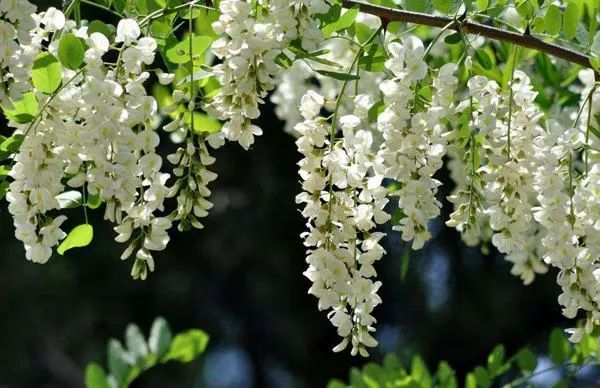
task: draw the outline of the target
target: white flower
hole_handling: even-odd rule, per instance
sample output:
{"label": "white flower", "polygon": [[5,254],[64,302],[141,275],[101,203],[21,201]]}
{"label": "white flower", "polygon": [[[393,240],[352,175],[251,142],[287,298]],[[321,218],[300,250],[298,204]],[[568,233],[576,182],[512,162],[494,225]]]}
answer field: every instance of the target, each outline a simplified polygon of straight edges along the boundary
{"label": "white flower", "polygon": [[140,28],[135,20],[131,19],[123,19],[119,21],[117,27],[117,31],[115,41],[117,43],[123,43],[127,46],[131,44],[137,40],[141,34]]}

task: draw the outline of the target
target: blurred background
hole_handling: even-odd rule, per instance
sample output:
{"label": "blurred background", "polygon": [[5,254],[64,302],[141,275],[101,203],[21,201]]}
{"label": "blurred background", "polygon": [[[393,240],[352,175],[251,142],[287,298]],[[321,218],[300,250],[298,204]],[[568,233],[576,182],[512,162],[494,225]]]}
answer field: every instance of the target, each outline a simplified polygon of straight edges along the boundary
{"label": "blurred background", "polygon": [[[105,364],[106,344],[110,337],[121,338],[127,324],[134,321],[147,333],[155,316],[164,316],[175,331],[198,327],[212,336],[206,354],[191,365],[163,365],[143,376],[134,387],[323,387],[331,377],[346,379],[350,367],[363,365],[367,360],[330,352],[339,339],[323,312],[318,312],[316,299],[308,294],[309,282],[304,276],[304,250],[299,234],[304,230],[302,217],[296,209],[294,198],[299,191],[296,162],[300,159],[292,137],[284,133],[270,106],[266,106],[259,125],[266,130],[249,153],[232,144],[214,152],[219,179],[212,185],[214,208],[201,231],[174,233],[167,250],[156,255],[156,271],[145,281],[133,281],[130,276],[131,261],[118,260],[124,246],[115,242],[113,229],[102,220],[102,209],[92,215],[96,234],[90,247],[54,256],[45,266],[26,262],[23,247],[14,237],[12,222],[4,203],[0,208],[0,235],[3,241],[0,256],[0,387],[82,387],[84,366],[91,360]],[[394,352],[406,361],[419,352],[433,368],[441,360],[448,360],[462,376],[475,365],[485,361],[490,350],[497,343],[506,344],[508,354],[527,344],[544,353],[550,328],[566,324],[557,305],[558,288],[553,270],[527,287],[509,273],[510,267],[496,251],[484,256],[479,249],[467,249],[456,232],[439,221],[431,226],[435,236],[422,251],[404,254],[405,245],[391,229],[385,244],[388,255],[376,266],[381,280],[383,304],[376,309],[378,347],[368,360],[379,361],[386,352]],[[73,211],[66,229],[83,222],[82,211]],[[443,199],[452,188],[446,184],[439,196]],[[447,170],[440,172],[440,181],[449,182]],[[409,260],[406,275],[402,281],[403,261]],[[450,207],[446,201],[442,219],[448,218]]]}

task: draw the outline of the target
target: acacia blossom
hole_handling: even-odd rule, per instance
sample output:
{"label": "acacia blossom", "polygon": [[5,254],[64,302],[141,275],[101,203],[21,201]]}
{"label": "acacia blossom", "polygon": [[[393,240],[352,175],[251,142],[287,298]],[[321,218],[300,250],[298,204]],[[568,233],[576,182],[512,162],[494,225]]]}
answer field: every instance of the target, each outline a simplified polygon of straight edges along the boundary
{"label": "acacia blossom", "polygon": [[[296,38],[301,37],[302,48],[308,51],[313,51],[322,38],[318,23],[312,19],[312,15],[328,11],[328,5],[322,0],[298,0],[291,2],[282,0],[258,1],[259,7],[253,7],[250,2],[239,0],[225,0],[220,2],[219,8],[221,12],[219,20],[212,25],[216,33],[225,36],[213,43],[213,52],[224,62],[213,67],[213,72],[223,87],[207,108],[217,118],[226,121],[221,132],[217,136],[232,141],[237,141],[244,149],[248,149],[254,142],[254,136],[262,135],[262,129],[251,122],[260,116],[259,108],[268,92],[274,88],[274,77],[280,71],[275,59]],[[259,11],[263,6],[268,10],[263,16]]]}
{"label": "acacia blossom", "polygon": [[[360,128],[367,119],[364,109],[357,109],[356,114],[342,116],[338,121],[344,137],[340,140],[330,137],[330,123],[318,115],[325,101],[323,97],[314,92],[309,92],[302,99],[300,109],[305,119],[294,128],[301,135],[296,142],[299,151],[304,157],[299,163],[303,192],[297,196],[296,201],[302,208],[302,214],[307,220],[308,231],[302,234],[307,251],[308,270],[303,274],[314,283],[308,292],[319,299],[319,310],[328,310],[328,317],[343,340],[333,351],[341,351],[350,344],[353,354],[369,355],[366,348],[376,346],[377,342],[370,333],[375,331],[376,320],[370,313],[382,301],[377,294],[382,282],[371,280],[376,274],[373,264],[384,256],[385,250],[378,244],[384,233],[372,231],[377,225],[387,222],[390,217],[383,209],[387,202],[386,191],[381,184],[383,176],[376,174],[378,161],[374,157],[372,132]],[[367,96],[356,96],[355,101],[366,100]],[[337,127],[331,130],[337,132]]]}

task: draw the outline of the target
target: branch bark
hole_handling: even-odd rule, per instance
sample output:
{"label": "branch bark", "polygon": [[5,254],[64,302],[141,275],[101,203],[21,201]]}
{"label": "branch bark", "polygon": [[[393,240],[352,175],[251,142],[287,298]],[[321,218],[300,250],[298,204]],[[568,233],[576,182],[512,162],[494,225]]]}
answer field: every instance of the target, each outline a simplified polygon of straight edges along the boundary
{"label": "branch bark", "polygon": [[592,68],[589,57],[573,50],[551,43],[547,42],[525,33],[519,33],[507,31],[502,29],[466,20],[456,20],[448,17],[431,15],[427,14],[379,6],[355,0],[342,0],[342,5],[346,8],[358,7],[362,12],[377,16],[386,21],[400,21],[429,26],[442,28],[450,24],[450,29],[465,33],[478,35],[501,41],[506,41],[527,48],[536,50],[568,61],[588,68]]}

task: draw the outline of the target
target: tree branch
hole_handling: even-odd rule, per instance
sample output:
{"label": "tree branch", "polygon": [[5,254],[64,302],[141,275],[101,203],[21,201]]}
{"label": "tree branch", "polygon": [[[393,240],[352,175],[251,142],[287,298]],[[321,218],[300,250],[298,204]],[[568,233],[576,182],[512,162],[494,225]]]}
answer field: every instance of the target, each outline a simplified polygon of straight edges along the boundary
{"label": "tree branch", "polygon": [[456,20],[448,17],[438,16],[369,4],[361,1],[353,0],[342,0],[342,5],[346,8],[358,7],[362,12],[377,16],[386,21],[400,21],[429,26],[442,28],[450,24],[449,29],[470,34],[474,34],[490,38],[496,40],[509,42],[523,47],[547,53],[548,54],[588,68],[592,68],[589,57],[573,50],[551,43],[547,42],[525,33],[517,33],[508,31],[498,28],[466,20]]}

